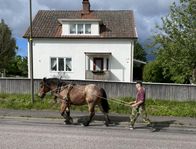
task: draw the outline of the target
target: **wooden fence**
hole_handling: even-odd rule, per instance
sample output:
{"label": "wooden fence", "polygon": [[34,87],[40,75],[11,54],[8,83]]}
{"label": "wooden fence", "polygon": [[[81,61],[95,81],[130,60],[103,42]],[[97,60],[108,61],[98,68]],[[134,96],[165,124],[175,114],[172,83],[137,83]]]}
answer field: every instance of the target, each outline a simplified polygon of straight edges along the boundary
{"label": "wooden fence", "polygon": [[[182,101],[188,101],[186,100],[196,101],[196,85],[192,85],[174,84],[170,84],[150,83],[144,83],[144,87],[146,88],[146,98],[157,99],[175,100]],[[97,81],[93,81],[73,80],[64,80],[69,83],[80,84],[88,84],[92,83],[96,84],[100,87],[103,87],[106,91],[107,94],[109,98],[124,97],[135,97],[135,91],[136,93],[135,87],[135,83],[114,82]],[[30,83],[31,85],[30,79],[29,79],[1,78],[0,81],[0,93],[15,93],[30,94],[31,92],[31,88]],[[39,86],[40,79],[35,79],[34,82],[34,87],[35,93],[37,93]]]}

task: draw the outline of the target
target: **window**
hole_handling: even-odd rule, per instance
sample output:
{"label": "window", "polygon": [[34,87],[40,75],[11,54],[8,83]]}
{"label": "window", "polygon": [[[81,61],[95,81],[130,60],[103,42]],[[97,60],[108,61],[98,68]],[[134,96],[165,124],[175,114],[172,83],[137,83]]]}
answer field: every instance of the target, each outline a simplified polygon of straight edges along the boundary
{"label": "window", "polygon": [[80,34],[83,34],[84,32],[83,28],[83,24],[78,24],[77,28],[78,26],[78,32],[76,33]]}
{"label": "window", "polygon": [[106,70],[109,70],[109,58],[107,58],[106,61]]}
{"label": "window", "polygon": [[85,24],[85,34],[91,34],[91,24]]}
{"label": "window", "polygon": [[51,61],[51,68],[50,66],[51,70],[52,71],[63,71],[67,72],[72,71],[72,58],[56,58],[52,57],[50,61]]}
{"label": "window", "polygon": [[94,58],[94,65],[93,70],[96,71],[103,71],[103,58]]}
{"label": "window", "polygon": [[72,71],[71,58],[66,58],[66,71]]}
{"label": "window", "polygon": [[60,71],[64,71],[64,58],[58,58],[58,70]]}
{"label": "window", "polygon": [[76,24],[70,24],[70,34],[76,34]]}
{"label": "window", "polygon": [[84,35],[85,34],[91,34],[91,24],[70,24],[70,34]]}
{"label": "window", "polygon": [[57,71],[57,59],[55,58],[51,58],[51,70],[53,71]]}

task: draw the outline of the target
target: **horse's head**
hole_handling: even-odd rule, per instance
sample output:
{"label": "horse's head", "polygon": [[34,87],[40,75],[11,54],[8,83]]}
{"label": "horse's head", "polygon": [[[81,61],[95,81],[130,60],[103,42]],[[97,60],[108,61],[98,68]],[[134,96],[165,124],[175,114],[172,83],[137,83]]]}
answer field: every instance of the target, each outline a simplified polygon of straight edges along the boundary
{"label": "horse's head", "polygon": [[48,80],[45,78],[43,78],[40,83],[39,91],[38,92],[38,96],[42,99],[45,97],[46,93],[50,91],[51,90]]}

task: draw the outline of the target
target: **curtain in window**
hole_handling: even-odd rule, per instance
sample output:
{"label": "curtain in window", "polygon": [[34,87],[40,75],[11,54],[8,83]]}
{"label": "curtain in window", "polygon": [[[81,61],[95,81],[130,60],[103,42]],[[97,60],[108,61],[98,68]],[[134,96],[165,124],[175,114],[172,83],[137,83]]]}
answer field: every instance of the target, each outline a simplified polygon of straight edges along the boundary
{"label": "curtain in window", "polygon": [[76,34],[76,24],[71,24],[70,27],[70,34]]}
{"label": "curtain in window", "polygon": [[71,62],[72,64],[72,59],[70,58],[66,58],[66,71],[72,71],[72,65]]}
{"label": "curtain in window", "polygon": [[57,59],[55,58],[51,58],[51,70],[53,71],[57,71]]}
{"label": "curtain in window", "polygon": [[59,71],[64,71],[64,58],[59,58],[58,61],[58,65],[59,67],[58,66]]}

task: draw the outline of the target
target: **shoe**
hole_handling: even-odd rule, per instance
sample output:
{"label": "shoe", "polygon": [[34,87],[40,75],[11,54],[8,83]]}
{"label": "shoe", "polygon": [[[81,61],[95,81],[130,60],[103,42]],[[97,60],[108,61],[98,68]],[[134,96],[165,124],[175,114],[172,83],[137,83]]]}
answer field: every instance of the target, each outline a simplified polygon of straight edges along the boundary
{"label": "shoe", "polygon": [[147,123],[147,127],[152,127],[153,126],[151,122],[149,123]]}
{"label": "shoe", "polygon": [[150,120],[144,120],[144,121],[147,125],[147,127],[150,127],[152,123]]}
{"label": "shoe", "polygon": [[130,126],[129,129],[132,130],[135,128],[132,126]]}

